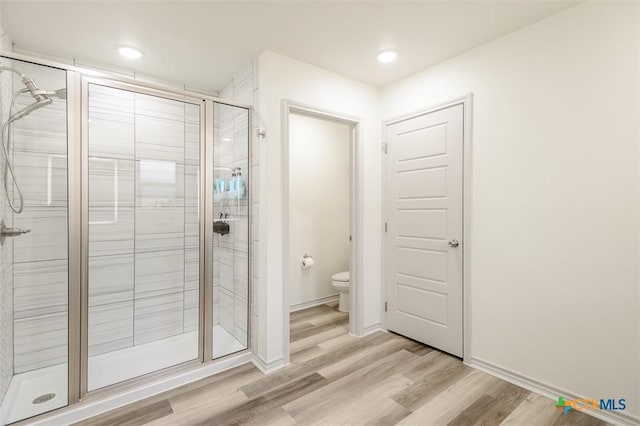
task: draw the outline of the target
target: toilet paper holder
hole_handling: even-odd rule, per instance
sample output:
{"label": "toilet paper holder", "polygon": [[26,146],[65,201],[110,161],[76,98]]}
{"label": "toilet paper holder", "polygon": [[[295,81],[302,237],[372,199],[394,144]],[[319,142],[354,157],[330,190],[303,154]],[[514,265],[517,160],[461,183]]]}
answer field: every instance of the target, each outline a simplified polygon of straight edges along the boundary
{"label": "toilet paper holder", "polygon": [[314,266],[314,262],[315,264],[313,257],[305,253],[303,256],[301,263],[301,268],[304,269],[308,269]]}

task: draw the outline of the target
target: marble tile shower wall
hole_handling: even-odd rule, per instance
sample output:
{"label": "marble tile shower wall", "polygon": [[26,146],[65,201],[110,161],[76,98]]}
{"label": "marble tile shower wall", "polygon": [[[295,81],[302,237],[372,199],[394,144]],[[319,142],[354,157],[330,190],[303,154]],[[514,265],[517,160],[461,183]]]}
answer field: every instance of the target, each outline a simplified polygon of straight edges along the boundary
{"label": "marble tile shower wall", "polygon": [[[251,329],[257,330],[258,315],[253,303],[257,298],[255,293],[259,287],[259,273],[260,269],[258,220],[260,211],[259,182],[259,172],[260,144],[261,138],[257,135],[261,125],[257,112],[259,108],[259,91],[257,62],[255,59],[247,65],[237,78],[239,83],[234,91],[234,99],[238,102],[253,106],[252,125],[249,141],[252,145],[252,154],[249,160],[251,171],[251,188],[252,192],[250,225],[252,231],[250,244],[252,245],[252,256],[250,260],[252,267],[252,273],[250,291],[250,304],[249,309],[252,314],[250,318]],[[252,333],[251,348],[257,348],[257,333]]]}
{"label": "marble tile shower wall", "polygon": [[[67,362],[68,295],[67,184],[67,142],[66,101],[56,100],[53,104],[32,113],[27,117],[14,123],[12,157],[17,179],[24,195],[24,209],[22,213],[13,215],[13,225],[18,228],[31,229],[29,233],[13,239],[13,330],[14,374]],[[43,87],[60,88],[66,85],[65,72],[21,63],[15,65],[33,77]],[[19,96],[16,103],[17,110],[32,102],[32,98],[28,96]],[[14,87],[19,87],[21,83],[14,79]]]}
{"label": "marble tile shower wall", "polygon": [[89,101],[89,319],[89,355],[95,355],[149,342],[198,329],[199,245],[199,212],[198,205],[200,114],[199,106],[92,84]]}
{"label": "marble tile shower wall", "polygon": [[[214,239],[214,324],[219,324],[232,334],[238,341],[247,344],[249,261],[249,226],[248,201],[246,197],[241,199],[225,200],[214,204],[214,216],[218,217],[220,213],[229,214],[230,234],[222,236],[215,234]],[[216,119],[214,125],[215,138],[214,153],[214,177],[229,179],[234,168],[239,168],[246,178],[249,165],[249,152],[248,145],[250,136],[248,114],[244,109],[219,104],[216,109]],[[252,82],[253,78],[252,67],[248,67],[236,76],[230,84],[234,101],[246,91],[252,92]]]}
{"label": "marble tile shower wall", "polygon": [[[10,241],[0,247],[0,405],[3,400],[13,375],[13,287],[12,244]],[[0,122],[4,123],[8,116],[12,87],[11,74],[4,72],[0,74]],[[7,222],[7,226],[12,226],[12,215],[4,195],[0,195],[0,216]],[[11,42],[0,22],[0,50],[11,51]],[[4,166],[4,157],[0,155],[0,171]],[[10,61],[2,60],[3,65],[10,65]],[[3,185],[2,178],[0,174],[0,192]]]}
{"label": "marble tile shower wall", "polygon": [[[232,99],[239,103],[253,106],[252,127],[248,136],[249,141],[252,145],[252,154],[248,162],[250,169],[252,199],[251,214],[249,221],[252,231],[251,240],[247,242],[252,245],[252,250],[250,262],[252,266],[251,286],[249,287],[251,304],[248,309],[252,314],[250,320],[252,329],[257,330],[257,312],[252,303],[256,300],[255,293],[259,287],[259,239],[258,235],[259,197],[259,173],[260,139],[257,135],[261,123],[257,114],[259,103],[259,91],[257,61],[254,60],[248,63],[234,78],[232,82]],[[253,333],[251,347],[257,348],[257,333]]]}

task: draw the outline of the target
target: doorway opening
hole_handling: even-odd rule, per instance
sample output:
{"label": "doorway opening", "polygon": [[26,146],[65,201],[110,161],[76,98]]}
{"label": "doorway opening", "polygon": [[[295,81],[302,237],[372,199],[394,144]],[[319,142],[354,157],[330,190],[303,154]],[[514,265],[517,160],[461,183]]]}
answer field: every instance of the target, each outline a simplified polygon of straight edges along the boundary
{"label": "doorway opening", "polygon": [[344,328],[346,332],[357,334],[355,324],[359,313],[356,263],[357,255],[357,241],[355,234],[354,194],[356,147],[358,120],[287,103],[285,126],[285,144],[284,249],[285,305],[286,313],[285,336],[289,336],[285,350],[286,356],[304,347],[303,340],[328,327]]}

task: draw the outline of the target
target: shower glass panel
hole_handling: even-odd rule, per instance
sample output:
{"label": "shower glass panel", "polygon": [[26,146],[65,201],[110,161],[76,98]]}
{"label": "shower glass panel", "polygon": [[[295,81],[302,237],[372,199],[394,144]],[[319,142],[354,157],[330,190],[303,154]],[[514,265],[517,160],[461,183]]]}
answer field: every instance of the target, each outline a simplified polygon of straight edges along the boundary
{"label": "shower glass panel", "polygon": [[200,209],[199,188],[201,104],[165,98],[98,84],[88,83],[88,192],[89,196],[88,253],[88,357],[87,390],[91,391],[172,366],[199,359],[199,306],[200,268],[199,223]]}
{"label": "shower glass panel", "polygon": [[0,285],[0,424],[7,424],[65,406],[68,402],[68,245],[67,130],[66,71],[2,57],[0,61],[0,115],[3,126],[2,141],[9,158],[0,147],[0,214],[5,228],[1,234]]}
{"label": "shower glass panel", "polygon": [[249,195],[249,173],[249,111],[244,108],[214,102],[214,137],[213,141],[214,171],[213,235],[213,358],[218,358],[247,348],[249,282]]}

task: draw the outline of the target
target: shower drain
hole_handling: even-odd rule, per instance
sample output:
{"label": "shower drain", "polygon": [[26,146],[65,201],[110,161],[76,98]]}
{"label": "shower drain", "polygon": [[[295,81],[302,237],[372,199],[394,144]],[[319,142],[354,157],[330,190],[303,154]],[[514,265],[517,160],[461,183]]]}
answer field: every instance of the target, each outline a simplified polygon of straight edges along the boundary
{"label": "shower drain", "polygon": [[57,395],[54,393],[47,393],[36,398],[31,402],[34,404],[40,404],[49,401],[55,397]]}

